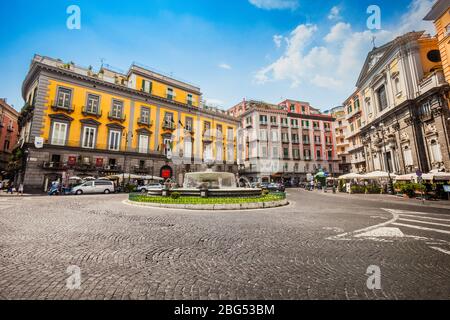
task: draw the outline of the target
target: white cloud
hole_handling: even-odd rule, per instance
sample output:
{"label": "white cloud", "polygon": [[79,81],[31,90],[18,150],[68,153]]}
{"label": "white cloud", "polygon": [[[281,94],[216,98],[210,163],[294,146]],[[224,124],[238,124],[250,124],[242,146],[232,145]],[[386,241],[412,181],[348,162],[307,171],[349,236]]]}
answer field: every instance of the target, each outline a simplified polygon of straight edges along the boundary
{"label": "white cloud", "polygon": [[273,40],[274,42],[276,47],[279,48],[281,47],[281,44],[284,37],[281,35],[275,35],[273,36]]}
{"label": "white cloud", "polygon": [[249,0],[250,3],[255,6],[261,9],[269,10],[276,9],[289,9],[293,10],[297,9],[299,5],[298,0]]}
{"label": "white cloud", "polygon": [[205,98],[205,102],[207,105],[214,106],[222,106],[224,105],[224,101],[219,99],[211,98]]}
{"label": "white cloud", "polygon": [[329,14],[328,17],[329,20],[336,20],[341,18],[340,15],[340,8],[337,6],[333,6],[331,9]]}
{"label": "white cloud", "polygon": [[330,32],[324,38],[326,42],[334,42],[339,41],[345,39],[348,35],[351,29],[351,25],[348,23],[339,22],[331,28]]}
{"label": "white cloud", "polygon": [[352,91],[367,54],[372,48],[372,38],[376,35],[376,45],[380,46],[400,35],[410,31],[429,30],[433,28],[432,23],[423,23],[423,18],[432,5],[433,0],[412,0],[407,12],[399,20],[399,25],[390,26],[387,30],[371,31],[367,30],[355,31],[349,23],[339,22],[334,25],[323,39],[318,39],[317,34],[321,31],[318,26],[309,24],[299,24],[286,39],[287,45],[282,55],[273,62],[257,71],[254,76],[255,82],[261,84],[272,81],[289,81],[292,87],[307,85],[318,88],[327,88],[343,100]]}
{"label": "white cloud", "polygon": [[223,63],[222,63],[218,65],[218,67],[226,70],[231,70],[232,68],[229,64]]}

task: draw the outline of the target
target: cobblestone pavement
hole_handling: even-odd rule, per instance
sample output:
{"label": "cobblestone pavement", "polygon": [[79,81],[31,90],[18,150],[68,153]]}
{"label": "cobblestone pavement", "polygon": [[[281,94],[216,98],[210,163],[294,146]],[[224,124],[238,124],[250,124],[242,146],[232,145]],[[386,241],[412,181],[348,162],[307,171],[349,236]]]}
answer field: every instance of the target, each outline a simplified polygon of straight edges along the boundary
{"label": "cobblestone pavement", "polygon": [[[381,204],[356,198],[352,200],[289,188],[290,206],[275,209],[234,212],[205,212],[135,207],[122,203],[126,195],[0,198],[0,299],[276,299],[413,299],[450,299],[450,234],[436,230],[450,231],[450,215],[448,210],[386,203]],[[381,290],[367,289],[367,268],[371,265],[379,266],[381,271]],[[81,285],[79,289],[67,289],[66,282],[70,275],[66,270],[73,264],[81,269]]]}

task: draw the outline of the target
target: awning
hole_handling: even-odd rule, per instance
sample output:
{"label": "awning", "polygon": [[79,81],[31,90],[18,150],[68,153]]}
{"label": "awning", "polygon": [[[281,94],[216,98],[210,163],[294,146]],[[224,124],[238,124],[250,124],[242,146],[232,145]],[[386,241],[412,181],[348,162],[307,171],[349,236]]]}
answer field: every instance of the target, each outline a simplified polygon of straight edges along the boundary
{"label": "awning", "polygon": [[395,177],[396,179],[396,175],[392,173],[390,175],[388,172],[378,171],[372,171],[374,172],[367,173],[360,178],[365,179],[388,179],[389,177],[389,176],[394,179]]}
{"label": "awning", "polygon": [[338,179],[349,180],[355,179],[359,179],[362,178],[362,175],[355,173],[347,173],[349,174],[345,174],[338,177]]}

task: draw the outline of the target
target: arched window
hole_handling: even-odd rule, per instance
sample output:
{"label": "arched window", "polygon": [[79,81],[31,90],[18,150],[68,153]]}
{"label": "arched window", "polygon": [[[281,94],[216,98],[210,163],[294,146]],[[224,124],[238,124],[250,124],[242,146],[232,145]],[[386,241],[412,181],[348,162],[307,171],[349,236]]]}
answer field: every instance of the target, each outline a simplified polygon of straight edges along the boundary
{"label": "arched window", "polygon": [[434,163],[438,162],[442,162],[442,156],[439,144],[436,139],[432,139],[430,142],[430,146],[431,162]]}
{"label": "arched window", "polygon": [[412,152],[409,146],[410,145],[405,145],[403,151],[405,166],[412,166],[413,164]]}

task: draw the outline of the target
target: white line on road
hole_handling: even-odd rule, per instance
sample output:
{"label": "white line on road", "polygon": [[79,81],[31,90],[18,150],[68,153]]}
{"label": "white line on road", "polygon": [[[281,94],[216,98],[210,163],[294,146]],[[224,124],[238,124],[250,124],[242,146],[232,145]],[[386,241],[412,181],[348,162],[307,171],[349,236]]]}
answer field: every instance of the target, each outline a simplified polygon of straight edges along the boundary
{"label": "white line on road", "polygon": [[426,231],[431,231],[441,233],[450,234],[450,231],[438,229],[436,229],[424,227],[412,225],[399,223],[392,223],[393,225],[402,226],[410,228],[418,229]]}
{"label": "white line on road", "polygon": [[409,219],[400,217],[398,220],[399,221],[415,222],[418,223],[432,225],[442,226],[446,227],[450,227],[450,225],[448,224],[439,223],[426,221],[421,220]]}
{"label": "white line on road", "polygon": [[436,247],[431,246],[429,247],[433,249],[449,255],[450,255],[450,251],[437,247]]}
{"label": "white line on road", "polygon": [[430,217],[420,216],[405,214],[400,214],[400,217],[412,217],[416,218],[432,220],[439,221],[446,221],[450,222],[450,219],[446,219]]}

